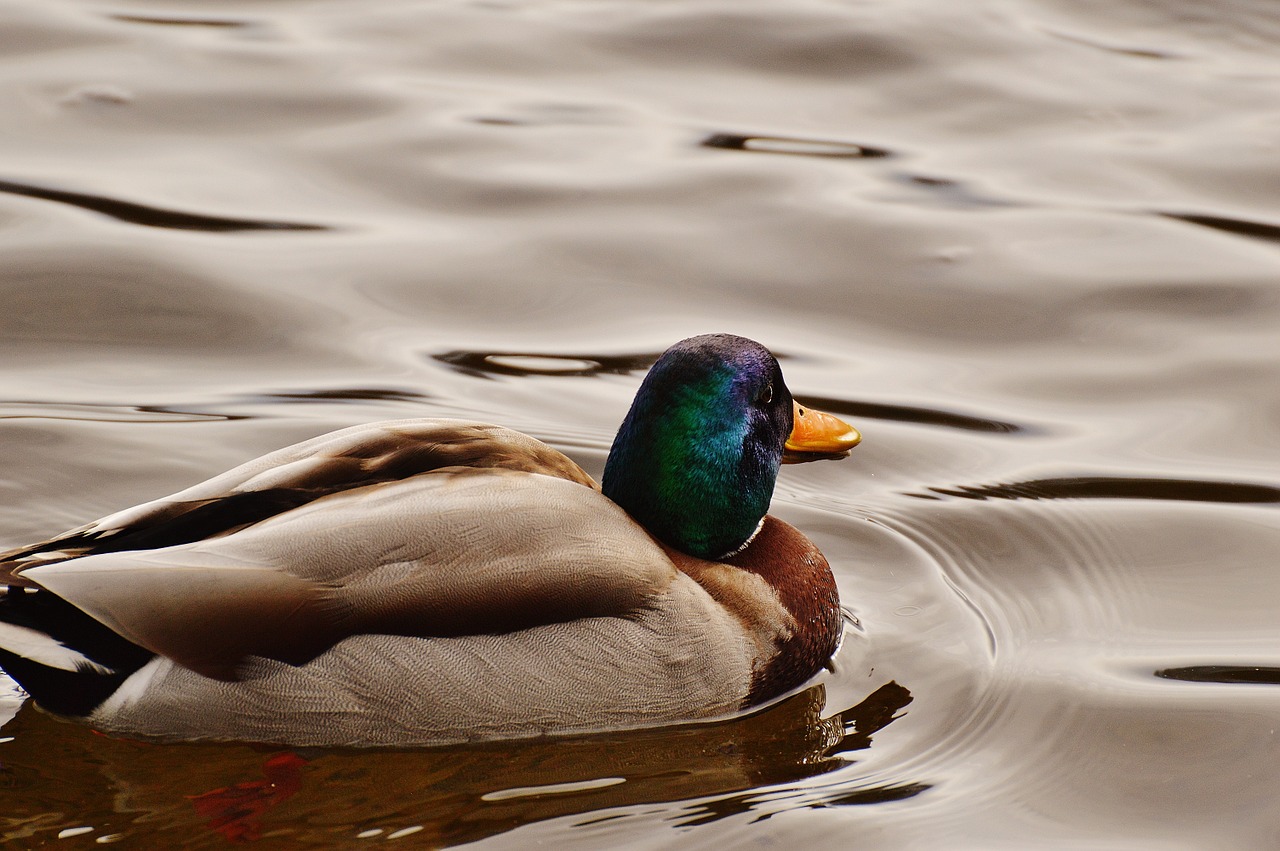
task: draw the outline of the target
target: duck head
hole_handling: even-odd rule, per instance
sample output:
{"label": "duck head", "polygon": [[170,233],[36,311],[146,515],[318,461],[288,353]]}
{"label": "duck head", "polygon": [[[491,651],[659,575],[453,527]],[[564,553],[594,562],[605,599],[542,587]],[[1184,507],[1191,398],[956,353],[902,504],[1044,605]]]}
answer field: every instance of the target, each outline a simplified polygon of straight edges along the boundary
{"label": "duck head", "polygon": [[677,550],[705,559],[717,559],[738,551],[751,540],[768,509],[781,462],[842,456],[861,439],[857,431],[835,417],[795,404],[777,361],[766,348],[747,338],[717,333],[683,340],[664,352],[647,374],[614,440],[603,475],[602,491],[657,538]]}

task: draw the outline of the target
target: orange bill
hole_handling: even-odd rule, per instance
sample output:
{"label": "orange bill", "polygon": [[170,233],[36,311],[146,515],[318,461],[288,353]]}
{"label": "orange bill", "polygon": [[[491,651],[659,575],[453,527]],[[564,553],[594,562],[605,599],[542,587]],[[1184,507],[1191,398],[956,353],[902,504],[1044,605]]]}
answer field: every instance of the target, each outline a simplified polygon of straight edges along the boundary
{"label": "orange bill", "polygon": [[824,458],[842,457],[861,441],[861,435],[856,429],[833,415],[804,406],[797,402],[793,402],[793,429],[785,445],[784,464]]}

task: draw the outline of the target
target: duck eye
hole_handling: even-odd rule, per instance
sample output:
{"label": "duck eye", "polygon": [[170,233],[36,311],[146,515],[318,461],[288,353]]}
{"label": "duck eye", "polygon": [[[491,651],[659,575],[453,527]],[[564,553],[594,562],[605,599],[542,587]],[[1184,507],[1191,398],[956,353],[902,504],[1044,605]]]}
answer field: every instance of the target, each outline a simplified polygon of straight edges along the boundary
{"label": "duck eye", "polygon": [[757,403],[764,405],[771,403],[773,396],[773,388],[772,383],[766,385],[757,397]]}

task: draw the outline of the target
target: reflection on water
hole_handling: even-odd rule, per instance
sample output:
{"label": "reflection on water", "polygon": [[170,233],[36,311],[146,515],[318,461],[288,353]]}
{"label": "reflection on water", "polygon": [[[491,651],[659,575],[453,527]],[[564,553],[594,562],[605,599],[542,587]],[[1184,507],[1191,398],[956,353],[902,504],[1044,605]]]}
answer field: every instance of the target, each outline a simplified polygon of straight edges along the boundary
{"label": "reflection on water", "polygon": [[1075,2],[699,4],[474,2],[260,3],[242,9],[200,0],[167,11],[129,0],[109,6],[52,0],[9,9],[0,57],[7,157],[0,187],[0,549],[21,545],[193,483],[267,451],[345,425],[417,415],[499,422],[553,442],[595,474],[646,367],[674,339],[719,330],[754,336],[778,352],[796,397],[855,422],[865,441],[846,462],[785,469],[773,508],[820,544],[866,636],[815,689],[751,717],[700,727],[405,753],[265,752],[242,746],[146,746],[99,736],[24,708],[0,730],[1,833],[14,844],[126,841],[140,847],[225,847],[228,840],[343,846],[365,841],[492,847],[939,847],[1269,848],[1280,831],[1273,791],[1279,783],[1280,505],[1280,299],[1275,176],[1275,8],[1266,2]]}
{"label": "reflection on water", "polygon": [[227,18],[162,16],[131,14],[115,14],[110,16],[116,20],[129,23],[149,24],[165,26],[185,26],[227,28],[241,28],[251,25],[248,21]]}
{"label": "reflection on water", "polygon": [[0,193],[22,196],[72,205],[128,223],[152,227],[211,232],[230,232],[264,230],[303,231],[327,230],[326,226],[286,222],[230,218],[196,214],[158,208],[103,196],[56,189],[0,180]]}
{"label": "reflection on water", "polygon": [[805,394],[805,401],[818,408],[860,419],[870,419],[914,423],[925,425],[1004,434],[1026,432],[1032,429],[1028,426],[954,412],[906,405],[849,400],[816,396]]}
{"label": "reflection on water", "polygon": [[1198,665],[1179,668],[1160,669],[1155,672],[1156,677],[1194,682],[1233,684],[1257,684],[1280,685],[1280,667],[1247,666],[1235,665]]}
{"label": "reflection on water", "polygon": [[57,419],[108,422],[188,422],[235,419],[233,415],[172,409],[166,406],[139,405],[135,406],[80,404],[21,400],[7,401],[0,400],[0,419]]}
{"label": "reflection on water", "polygon": [[[473,841],[533,822],[635,806],[662,806],[673,825],[698,825],[754,811],[759,800],[777,801],[777,794],[749,790],[798,784],[853,764],[857,753],[871,747],[874,735],[893,722],[913,699],[907,689],[890,681],[844,712],[824,712],[824,692],[819,685],[762,712],[732,721],[629,733],[500,743],[409,752],[279,752],[238,745],[152,745],[97,736],[27,707],[5,729],[13,738],[2,753],[10,792],[57,787],[56,797],[41,798],[41,806],[65,806],[63,811],[26,810],[19,804],[6,809],[4,841],[32,840],[87,823],[98,836],[145,837],[153,845],[222,838],[239,842],[271,836],[336,845],[365,836],[389,836],[415,827],[433,841],[451,844]],[[854,805],[909,798],[930,788],[924,783],[851,791],[835,786],[798,787],[788,798],[787,809]]]}
{"label": "reflection on water", "polygon": [[1280,503],[1280,488],[1259,484],[1189,480],[1095,476],[1075,476],[994,485],[960,486],[949,488],[931,487],[928,494],[908,494],[916,498],[931,499],[946,496],[980,500],[985,499],[1134,499],[1234,503]]}
{"label": "reflection on water", "polygon": [[1164,212],[1159,215],[1216,230],[1269,242],[1280,242],[1280,225],[1234,218],[1200,214]]}
{"label": "reflection on water", "polygon": [[436,360],[450,365],[467,375],[482,377],[489,375],[516,376],[550,375],[571,376],[585,376],[603,374],[625,375],[646,369],[657,359],[661,352],[630,355],[566,354],[507,352],[451,351],[432,355]]}
{"label": "reflection on water", "polygon": [[843,158],[880,158],[890,156],[891,152],[881,148],[845,142],[770,136],[754,136],[726,133],[715,133],[704,138],[700,144],[704,147],[767,153]]}

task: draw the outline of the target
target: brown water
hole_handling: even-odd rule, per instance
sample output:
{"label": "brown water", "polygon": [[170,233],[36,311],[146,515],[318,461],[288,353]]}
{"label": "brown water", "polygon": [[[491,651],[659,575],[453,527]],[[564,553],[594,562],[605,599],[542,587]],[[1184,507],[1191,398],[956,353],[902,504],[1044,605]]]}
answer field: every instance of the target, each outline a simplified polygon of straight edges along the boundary
{"label": "brown water", "polygon": [[544,438],[596,471],[649,358],[684,335],[731,330],[772,346],[798,396],[847,414],[866,435],[850,461],[785,468],[774,509],[820,543],[861,626],[828,682],[760,715],[721,724],[622,735],[400,753],[275,753],[244,746],[146,745],[108,739],[23,706],[0,732],[0,834],[16,846],[220,847],[258,837],[260,847],[478,844],[483,848],[953,848],[1259,849],[1280,846],[1280,440],[1280,58],[1280,10],[1269,0],[788,1],[278,0],[173,3],[31,0],[8,5],[0,31],[0,304],[0,545],[17,545],[187,485],[264,451],[337,427],[391,417],[447,415],[499,422]]}

